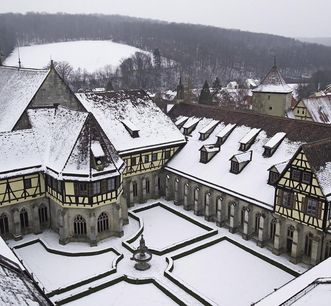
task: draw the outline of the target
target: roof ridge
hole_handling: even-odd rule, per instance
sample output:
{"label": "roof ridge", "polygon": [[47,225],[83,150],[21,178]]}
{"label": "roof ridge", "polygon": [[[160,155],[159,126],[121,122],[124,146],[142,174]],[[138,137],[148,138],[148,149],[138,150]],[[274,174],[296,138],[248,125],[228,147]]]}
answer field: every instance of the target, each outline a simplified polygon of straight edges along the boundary
{"label": "roof ridge", "polygon": [[0,68],[1,69],[5,68],[6,69],[10,69],[15,70],[13,69],[20,71],[20,70],[27,71],[25,70],[29,71],[33,71],[48,72],[51,70],[47,68],[48,69],[40,68],[26,67],[10,66],[5,65],[1,65]]}

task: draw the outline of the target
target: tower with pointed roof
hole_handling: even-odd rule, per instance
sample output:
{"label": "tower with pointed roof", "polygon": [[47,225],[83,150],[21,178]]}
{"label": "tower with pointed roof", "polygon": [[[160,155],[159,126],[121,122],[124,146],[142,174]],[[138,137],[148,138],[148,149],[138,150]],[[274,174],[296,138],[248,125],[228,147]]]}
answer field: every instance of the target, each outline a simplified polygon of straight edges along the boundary
{"label": "tower with pointed roof", "polygon": [[184,91],[184,87],[182,83],[182,76],[180,76],[179,83],[177,86],[176,90],[177,92],[175,101],[177,102],[175,103],[180,103],[184,101],[185,94]]}
{"label": "tower with pointed roof", "polygon": [[253,100],[252,107],[253,111],[259,112],[259,113],[284,117],[287,110],[290,108],[292,95],[292,88],[288,85],[286,83],[278,69],[275,61],[273,66],[269,72],[262,81],[260,85],[253,90]]}

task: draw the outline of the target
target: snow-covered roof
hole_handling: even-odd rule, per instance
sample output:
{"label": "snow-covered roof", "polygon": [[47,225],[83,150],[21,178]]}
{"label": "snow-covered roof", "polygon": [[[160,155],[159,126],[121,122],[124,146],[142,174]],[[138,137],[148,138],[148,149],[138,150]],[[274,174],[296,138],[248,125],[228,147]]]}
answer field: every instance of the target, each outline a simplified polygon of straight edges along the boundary
{"label": "snow-covered roof", "polygon": [[183,126],[183,129],[188,129],[194,126],[199,122],[200,118],[198,118],[192,117],[188,119]]}
{"label": "snow-covered roof", "polygon": [[326,123],[331,124],[331,95],[326,96],[312,97],[305,99],[302,101],[306,107],[314,122]]}
{"label": "snow-covered roof", "polygon": [[232,124],[230,123],[226,125],[216,136],[217,137],[222,138],[226,136],[228,134],[235,128],[236,124]]}
{"label": "snow-covered roof", "polygon": [[283,171],[286,167],[289,161],[285,161],[274,165],[267,170],[270,170],[272,168],[276,169],[279,174],[283,172]]}
{"label": "snow-covered roof", "polygon": [[220,151],[220,146],[213,144],[207,144],[203,145],[200,149],[201,150],[203,150],[209,153],[218,152]]}
{"label": "snow-covered roof", "polygon": [[264,147],[269,148],[273,148],[277,146],[282,141],[286,135],[287,134],[283,132],[279,132],[277,133],[271,138],[269,140],[264,146]]}
{"label": "snow-covered roof", "polygon": [[[320,292],[319,296],[316,296],[311,290],[315,289],[319,284],[323,285],[323,278],[328,278],[328,281],[330,281],[331,273],[331,258],[328,258],[314,267],[304,273],[298,277],[289,282],[272,293],[264,298],[254,305],[260,306],[279,305],[329,305],[327,304],[322,304],[326,301],[329,302],[330,292],[330,284],[328,287],[326,292],[322,293],[319,291],[320,287],[316,290]],[[301,304],[301,302],[306,301],[306,304]],[[315,285],[310,288],[308,287],[311,285]],[[300,292],[302,294],[297,294]],[[325,299],[327,295],[327,299]]]}
{"label": "snow-covered roof", "polygon": [[287,85],[280,73],[277,67],[278,66],[273,66],[272,68],[262,81],[259,86],[254,89],[253,88],[253,92],[257,92],[276,93],[290,93],[294,90],[288,85]]}
{"label": "snow-covered roof", "polygon": [[262,130],[258,128],[254,128],[250,130],[249,131],[239,142],[239,143],[244,144],[250,143],[257,135],[257,134]]}
{"label": "snow-covered roof", "polygon": [[[189,178],[214,189],[226,192],[251,203],[272,209],[274,200],[274,186],[268,185],[269,169],[273,166],[291,159],[302,144],[321,139],[331,133],[331,126],[304,121],[293,120],[247,112],[234,111],[199,105],[179,104],[174,107],[170,114],[174,120],[180,116],[185,115],[193,117],[201,116],[201,120],[192,134],[184,148],[180,151],[168,162],[166,169],[181,176]],[[234,175],[230,173],[231,157],[241,152],[238,145],[239,141],[253,129],[261,129],[250,149],[253,153],[252,161],[240,174]],[[221,150],[212,160],[205,164],[200,162],[200,154],[199,150],[203,144],[217,143],[217,135],[229,124],[237,124],[232,132],[222,145]],[[263,156],[265,144],[279,131],[287,134],[273,155],[267,158]],[[207,124],[212,119],[221,121],[206,141],[199,140],[199,130]]]}
{"label": "snow-covered roof", "polygon": [[188,117],[186,116],[182,116],[176,120],[175,123],[175,124],[177,127],[183,125],[188,119]]}
{"label": "snow-covered roof", "polygon": [[212,120],[200,130],[199,133],[203,134],[207,133],[211,130],[216,127],[216,125],[220,122],[217,120]]}
{"label": "snow-covered roof", "polygon": [[7,177],[10,171],[10,175],[26,174],[38,171],[42,164],[41,158],[41,154],[38,147],[34,134],[32,130],[18,130],[20,131],[8,132],[4,132],[0,133],[0,178]]}
{"label": "snow-covered roof", "polygon": [[92,141],[91,144],[91,149],[94,156],[95,157],[101,157],[105,156],[105,154],[101,146],[99,141]]}
{"label": "snow-covered roof", "polygon": [[252,160],[252,152],[251,150],[243,153],[241,153],[235,154],[231,159],[233,160],[234,159],[239,163],[248,162]]}
{"label": "snow-covered roof", "polygon": [[28,116],[32,129],[0,133],[0,178],[16,175],[22,175],[41,171],[45,171],[53,176],[77,179],[77,175],[85,177],[85,180],[91,180],[97,172],[98,176],[105,171],[111,171],[116,175],[124,163],[116,154],[114,149],[106,138],[104,146],[107,148],[107,154],[108,158],[102,171],[91,169],[90,152],[90,142],[97,155],[101,151],[105,152],[101,147],[100,142],[96,142],[95,135],[86,128],[90,117],[89,113],[70,110],[60,106],[58,107],[36,108],[27,110]]}
{"label": "snow-covered roof", "polygon": [[[86,109],[93,114],[111,142],[119,153],[127,153],[152,148],[160,147],[185,142],[185,138],[170,119],[159,109],[145,92],[141,90],[130,91],[114,91],[102,93],[78,93],[77,96]],[[128,120],[134,125],[139,127],[139,137],[132,138],[122,123],[124,120]]]}
{"label": "snow-covered roof", "polygon": [[26,108],[48,75],[49,70],[42,70],[12,67],[0,66],[0,131],[11,131]]}

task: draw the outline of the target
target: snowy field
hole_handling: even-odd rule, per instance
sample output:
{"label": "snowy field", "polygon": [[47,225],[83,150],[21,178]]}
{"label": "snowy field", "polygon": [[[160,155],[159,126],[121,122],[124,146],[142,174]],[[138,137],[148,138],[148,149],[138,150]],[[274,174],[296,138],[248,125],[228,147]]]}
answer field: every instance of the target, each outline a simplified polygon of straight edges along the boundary
{"label": "snowy field", "polygon": [[[20,55],[23,67],[44,68],[50,61],[52,59],[57,62],[62,61],[67,61],[75,69],[81,68],[91,73],[109,65],[116,69],[120,64],[122,60],[130,57],[137,51],[143,52],[149,55],[149,52],[143,51],[137,48],[131,46],[110,41],[72,41],[70,42],[63,42],[20,47]],[[18,52],[17,47],[5,61],[4,64],[7,65],[18,66]]]}
{"label": "snowy field", "polygon": [[295,277],[249,253],[227,241],[223,241],[216,244],[179,259],[175,260],[173,274],[202,294],[222,306],[231,305],[250,305],[282,285]]}
{"label": "snowy field", "polygon": [[[200,227],[178,216],[164,208],[157,206],[146,210],[136,213],[139,217],[143,219],[144,227],[143,235],[147,246],[153,249],[161,250],[184,241],[206,233],[208,232]],[[136,247],[138,246],[140,237],[132,244]]]}
{"label": "snowy field", "polygon": [[39,242],[31,245],[15,250],[18,256],[24,260],[24,264],[27,269],[34,274],[37,280],[41,282],[42,286],[49,292],[59,288],[63,288],[77,282],[111,270],[113,261],[118,256],[112,252],[107,252],[102,254],[91,256],[85,256],[75,257],[65,256],[49,253]]}
{"label": "snowy field", "polygon": [[65,305],[76,306],[74,305],[85,306],[95,305],[102,306],[116,305],[127,306],[138,305],[151,306],[162,305],[166,306],[177,305],[176,303],[156,287],[152,284],[135,285],[122,281],[112,286],[67,304]]}

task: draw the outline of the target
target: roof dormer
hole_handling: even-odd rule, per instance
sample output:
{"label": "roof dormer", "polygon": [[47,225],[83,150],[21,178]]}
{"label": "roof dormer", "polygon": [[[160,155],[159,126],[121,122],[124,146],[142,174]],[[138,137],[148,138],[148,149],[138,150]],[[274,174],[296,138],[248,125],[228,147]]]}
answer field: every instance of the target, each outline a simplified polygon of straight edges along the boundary
{"label": "roof dormer", "polygon": [[196,127],[200,120],[199,118],[191,117],[193,118],[189,118],[183,126],[183,131],[184,135],[190,135]]}
{"label": "roof dormer", "polygon": [[123,120],[121,121],[124,126],[129,133],[132,138],[138,138],[139,136],[139,130],[133,123],[128,120]]}
{"label": "roof dormer", "polygon": [[188,117],[184,116],[180,117],[180,118],[176,120],[175,124],[179,130],[180,129],[181,129],[188,119]]}
{"label": "roof dormer", "polygon": [[261,130],[262,129],[257,128],[253,128],[239,141],[240,145],[239,150],[242,151],[247,151],[251,146],[254,142],[257,136]]}
{"label": "roof dormer", "polygon": [[106,157],[101,145],[99,141],[91,141],[91,150],[92,156],[94,163],[93,163],[96,170],[101,171],[104,169],[104,165],[106,161]]}
{"label": "roof dormer", "polygon": [[227,124],[216,136],[218,140],[217,139],[217,144],[223,144],[232,132],[236,126],[236,124]]}
{"label": "roof dormer", "polygon": [[218,124],[220,122],[217,120],[211,120],[210,122],[199,131],[200,135],[200,140],[206,140],[214,130]]}
{"label": "roof dormer", "polygon": [[286,162],[279,163],[274,165],[268,169],[269,173],[268,182],[268,184],[273,185],[277,182],[280,176],[280,175],[283,171],[288,163],[288,161],[284,161]]}
{"label": "roof dormer", "polygon": [[275,152],[285,137],[286,135],[286,133],[282,132],[278,132],[280,133],[276,133],[273,137],[271,137],[268,141],[263,147],[264,147],[264,151],[263,156],[266,157],[271,157]]}
{"label": "roof dormer", "polygon": [[207,145],[203,145],[200,149],[200,162],[203,163],[208,163],[220,150],[220,146],[213,144],[209,144]]}
{"label": "roof dormer", "polygon": [[231,160],[230,158],[231,164],[230,172],[235,174],[239,174],[246,166],[252,159],[253,150],[252,152],[252,150],[247,152],[237,154],[232,156]]}

